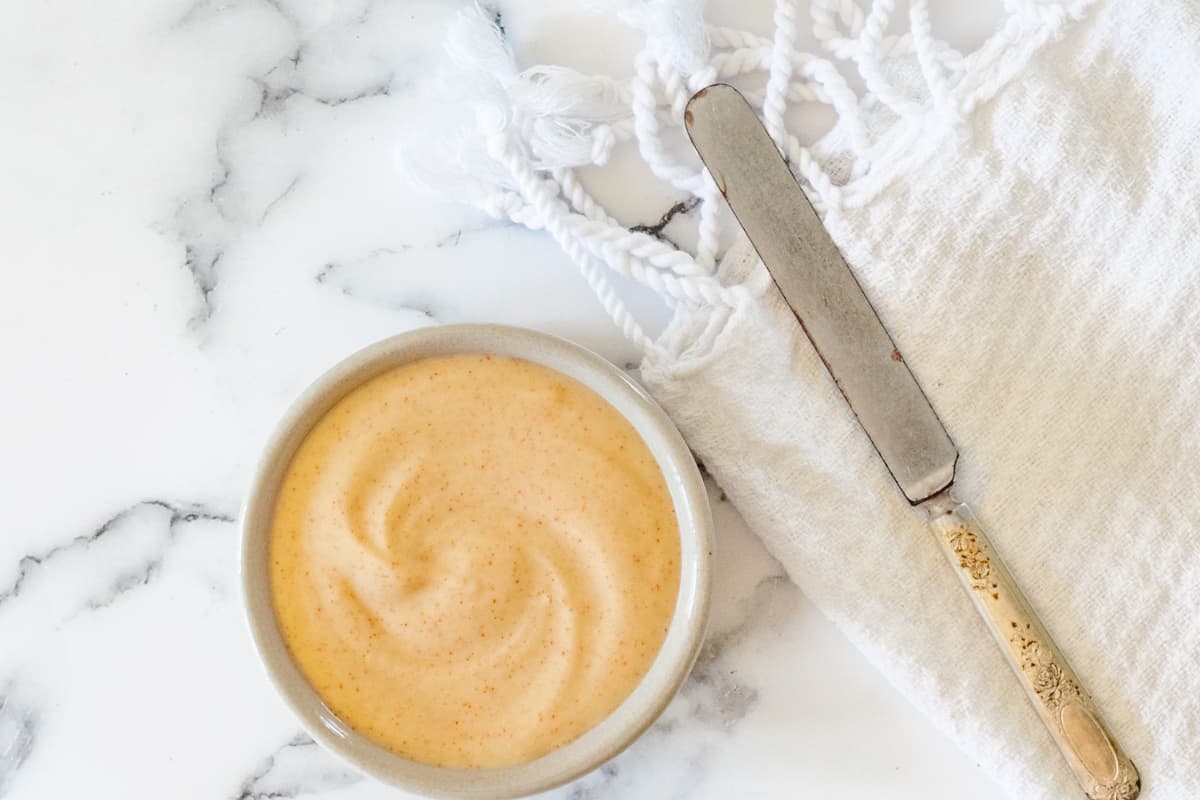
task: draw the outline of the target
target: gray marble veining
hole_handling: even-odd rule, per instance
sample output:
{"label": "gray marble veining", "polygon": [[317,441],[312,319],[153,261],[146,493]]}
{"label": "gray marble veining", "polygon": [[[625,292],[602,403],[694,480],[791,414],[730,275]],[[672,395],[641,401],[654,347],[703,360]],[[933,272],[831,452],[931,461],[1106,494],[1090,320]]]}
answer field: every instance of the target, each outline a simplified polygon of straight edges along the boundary
{"label": "gray marble veining", "polygon": [[[0,396],[0,490],[5,512],[0,547],[0,796],[3,800],[186,798],[391,798],[397,793],[355,774],[303,737],[263,676],[245,631],[238,593],[236,513],[253,459],[282,409],[307,382],[349,352],[391,334],[435,322],[492,321],[526,325],[569,337],[632,369],[638,359],[550,238],[420,194],[393,170],[399,130],[426,130],[432,80],[442,66],[441,31],[462,2],[351,0],[137,0],[120,6],[68,2],[9,4],[0,12],[7,121],[0,132],[3,185],[0,352],[7,378]],[[798,785],[832,792],[853,779],[897,797],[918,797],[929,769],[969,782],[970,766],[944,767],[951,752],[803,600],[713,486],[720,549],[711,636],[691,679],[654,728],[614,762],[550,797],[586,799],[790,797]],[[592,11],[520,1],[492,5],[521,59],[532,41],[545,53],[628,47],[565,32],[586,30]],[[651,235],[682,241],[691,209],[632,169],[617,165],[588,179],[611,195],[629,197],[618,212]],[[872,732],[856,732],[853,751],[840,731],[854,708],[870,708]],[[916,727],[927,749],[895,751],[896,732]],[[661,322],[668,313],[651,298],[632,297],[635,312]],[[856,752],[888,772],[874,778],[855,767]]]}

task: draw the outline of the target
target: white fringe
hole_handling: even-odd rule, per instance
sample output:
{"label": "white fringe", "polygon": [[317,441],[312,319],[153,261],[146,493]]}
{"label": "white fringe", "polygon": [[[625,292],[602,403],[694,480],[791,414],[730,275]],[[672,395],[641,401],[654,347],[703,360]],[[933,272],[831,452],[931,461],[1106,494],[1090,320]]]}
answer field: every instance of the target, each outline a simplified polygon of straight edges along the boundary
{"label": "white fringe", "polygon": [[[908,32],[888,35],[898,0],[873,0],[866,12],[853,0],[811,0],[811,31],[827,55],[803,52],[796,48],[797,0],[777,0],[773,40],[739,29],[705,25],[699,0],[587,0],[642,33],[645,40],[628,83],[548,64],[520,71],[495,21],[479,6],[463,11],[449,28],[445,45],[454,71],[442,84],[440,137],[401,141],[397,158],[406,174],[440,193],[475,205],[496,216],[549,232],[574,261],[613,321],[640,349],[676,352],[681,342],[651,340],[607,282],[606,272],[617,272],[651,288],[671,304],[707,308],[724,317],[749,296],[743,285],[724,286],[714,273],[720,247],[722,200],[682,133],[682,112],[692,92],[715,81],[737,81],[766,73],[765,93],[746,86],[746,97],[761,107],[766,126],[819,211],[867,203],[906,160],[922,157],[917,142],[964,124],[972,109],[1010,78],[1029,54],[1083,12],[1089,1],[1013,0],[996,36],[967,58],[933,36],[926,0],[908,0]],[[698,199],[696,253],[621,227],[588,193],[573,170],[580,166],[606,163],[614,149],[631,138],[655,175]],[[826,163],[843,163],[836,181],[811,149],[786,130],[789,105],[822,102],[837,111],[839,152],[824,152]],[[850,88],[835,62],[854,65],[869,90],[861,96]]]}

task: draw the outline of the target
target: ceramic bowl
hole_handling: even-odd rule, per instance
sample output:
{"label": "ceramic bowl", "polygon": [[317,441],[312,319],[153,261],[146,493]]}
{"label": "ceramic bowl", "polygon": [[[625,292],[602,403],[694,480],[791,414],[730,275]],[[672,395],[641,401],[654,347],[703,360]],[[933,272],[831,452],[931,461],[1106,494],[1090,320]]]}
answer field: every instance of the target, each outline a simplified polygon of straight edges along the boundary
{"label": "ceramic bowl", "polygon": [[[666,415],[638,385],[603,358],[565,340],[524,329],[489,325],[459,325],[426,328],[390,338],[352,355],[319,378],[291,406],[269,440],[259,462],[243,509],[241,565],[244,600],[253,640],[270,679],[312,738],[368,775],[405,790],[436,798],[512,798],[544,791],[580,777],[617,755],[650,726],[670,701],[693,664],[704,636],[709,606],[713,525],[703,483],[690,451]],[[475,353],[515,356],[547,366],[592,388],[623,415],[645,441],[662,471],[675,507],[681,542],[681,573],[677,603],[662,648],[639,684],[615,711],[578,739],[535,760],[512,766],[472,769],[441,767],[406,759],[387,750],[349,728],[323,702],[291,658],[276,622],[269,582],[268,539],[277,490],[293,454],[313,425],[346,393],[386,370],[420,358]]]}

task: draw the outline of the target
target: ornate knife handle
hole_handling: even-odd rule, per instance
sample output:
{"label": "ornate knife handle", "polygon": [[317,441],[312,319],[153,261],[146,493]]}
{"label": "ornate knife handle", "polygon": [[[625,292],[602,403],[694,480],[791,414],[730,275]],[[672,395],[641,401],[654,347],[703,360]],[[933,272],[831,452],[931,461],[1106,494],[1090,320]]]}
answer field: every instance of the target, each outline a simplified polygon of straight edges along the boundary
{"label": "ornate knife handle", "polygon": [[1140,777],[1135,767],[1110,735],[1090,697],[992,547],[970,509],[946,490],[921,504],[944,552],[1024,687],[1037,712],[1091,800],[1133,800],[1140,792]]}

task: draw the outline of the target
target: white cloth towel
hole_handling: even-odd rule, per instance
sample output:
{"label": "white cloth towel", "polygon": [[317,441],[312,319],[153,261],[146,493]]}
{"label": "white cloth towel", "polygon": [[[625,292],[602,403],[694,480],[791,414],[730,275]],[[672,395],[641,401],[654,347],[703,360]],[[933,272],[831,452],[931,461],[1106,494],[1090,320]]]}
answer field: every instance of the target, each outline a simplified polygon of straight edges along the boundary
{"label": "white cloth towel", "polygon": [[[1049,20],[1040,40],[1015,36],[1008,51],[956,74],[952,56],[943,59],[952,87],[930,85],[934,111],[952,122],[884,136],[873,148],[876,168],[862,175],[842,162],[842,175],[821,187],[803,168],[808,151],[788,153],[811,193],[827,207],[825,222],[961,451],[957,485],[1089,690],[1120,743],[1141,770],[1147,800],[1193,800],[1200,797],[1200,221],[1200,47],[1200,12],[1192,3],[1111,1],[1094,4],[1014,3]],[[676,421],[698,456],[792,577],[892,681],[1015,798],[1075,798],[1079,789],[917,513],[908,507],[752,253],[742,242],[725,258],[711,284],[723,287],[717,302],[671,289],[679,310],[667,336],[648,348],[640,376]],[[558,208],[513,179],[528,205],[507,214],[585,248],[575,256],[617,263]],[[596,219],[565,187],[566,208]],[[861,106],[869,133],[877,97]],[[860,38],[870,32],[874,10],[857,24]]]}
{"label": "white cloth towel", "polygon": [[[952,139],[862,207],[825,221],[960,449],[958,492],[973,508],[1143,776],[1145,799],[1192,800],[1200,796],[1200,156],[1200,47],[1200,15],[1184,3],[1115,3],[1097,10],[1064,41],[1042,52],[1007,90],[974,113],[971,142]],[[727,258],[726,270],[751,273],[757,297],[737,310],[709,345],[681,360],[648,356],[641,375],[734,503],[794,579],[894,683],[1017,798],[1078,797],[1073,779],[919,516],[908,507],[776,292],[744,250]]]}

